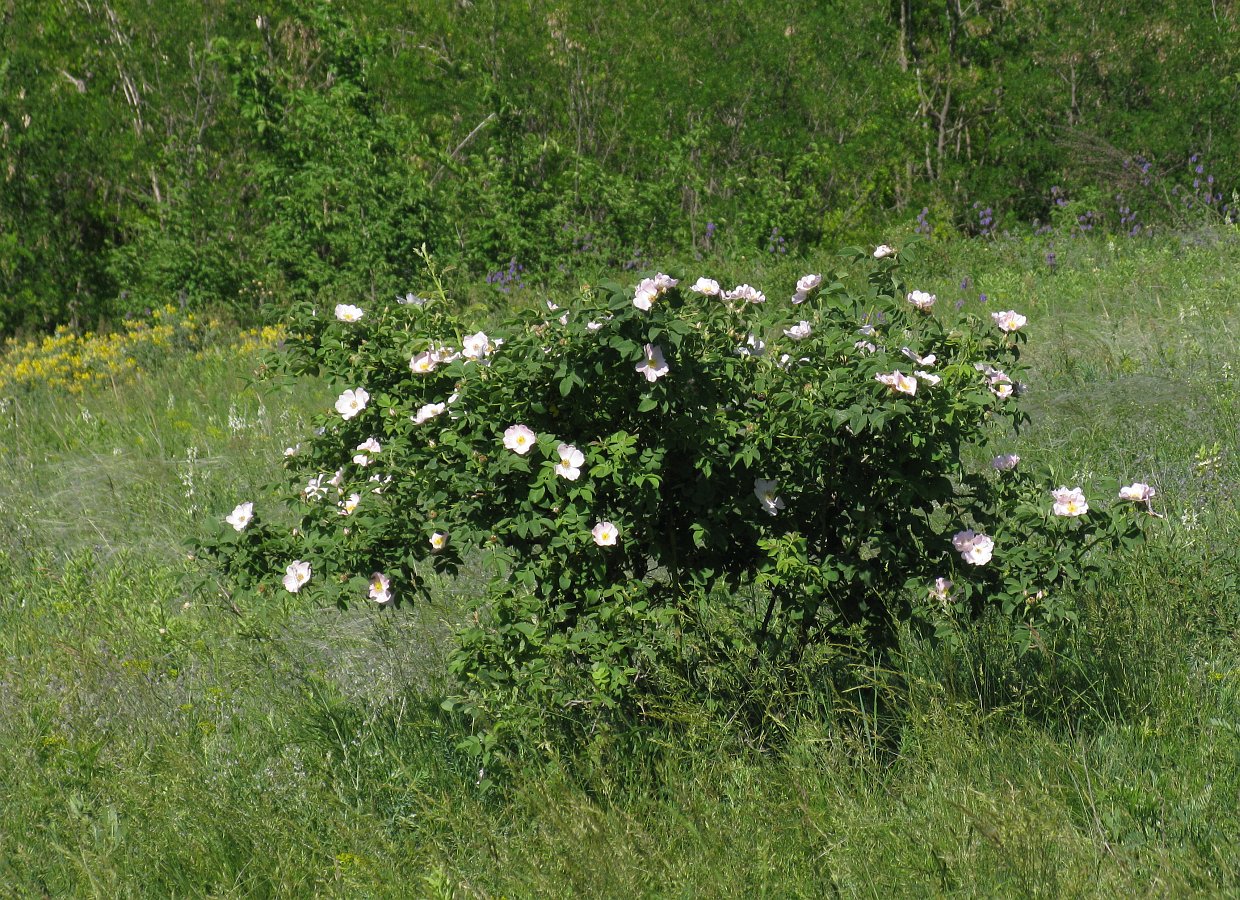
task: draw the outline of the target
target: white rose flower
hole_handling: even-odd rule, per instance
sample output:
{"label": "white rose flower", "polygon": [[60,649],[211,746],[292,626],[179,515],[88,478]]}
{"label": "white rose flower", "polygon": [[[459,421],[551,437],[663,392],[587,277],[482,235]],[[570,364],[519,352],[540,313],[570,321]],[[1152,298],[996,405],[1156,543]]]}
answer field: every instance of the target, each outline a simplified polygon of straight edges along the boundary
{"label": "white rose flower", "polygon": [[613,523],[606,521],[600,521],[594,527],[591,532],[594,542],[599,546],[612,546],[616,544],[618,536],[618,530]]}
{"label": "white rose flower", "polygon": [[931,310],[936,301],[936,296],[923,291],[916,290],[911,292],[907,296],[907,301],[920,310],[925,311]]}
{"label": "white rose flower", "polygon": [[742,284],[737,286],[732,290],[723,293],[722,297],[726,300],[740,300],[753,303],[762,303],[766,301],[766,296],[755,288],[747,284]]}
{"label": "white rose flower", "polygon": [[253,518],[253,502],[245,502],[235,507],[230,515],[226,517],[225,521],[230,525],[239,533],[244,531]]}
{"label": "white rose flower", "polygon": [[525,455],[535,444],[536,435],[532,430],[523,424],[514,424],[505,430],[503,437],[504,446],[520,455]]}
{"label": "white rose flower", "polygon": [[429,539],[432,553],[438,553],[445,549],[447,543],[448,537],[447,533],[435,531]]}
{"label": "white rose flower", "polygon": [[438,356],[432,351],[428,350],[411,358],[410,363],[410,369],[415,374],[424,374],[432,372],[439,362]]}
{"label": "white rose flower", "polygon": [[335,317],[340,321],[350,323],[359,321],[364,315],[364,311],[360,308],[356,306],[345,304],[339,304],[335,306]]}
{"label": "white rose flower", "polygon": [[873,252],[873,257],[876,259],[882,259],[896,254],[895,249],[885,244],[881,244],[877,246]]}
{"label": "white rose flower", "polygon": [[1123,500],[1134,502],[1143,502],[1148,503],[1156,494],[1155,488],[1148,484],[1137,482],[1131,485],[1121,488],[1119,492],[1119,498]]}
{"label": "white rose flower", "polygon": [[998,471],[1006,471],[1014,469],[1020,460],[1019,455],[1013,454],[1003,454],[995,457],[991,460],[991,466]]}
{"label": "white rose flower", "polygon": [[933,366],[936,362],[937,358],[935,354],[930,354],[924,357],[920,356],[908,347],[902,347],[901,353],[919,365],[926,367]]}
{"label": "white rose flower", "polygon": [[484,360],[495,352],[503,344],[502,340],[492,341],[484,332],[480,331],[472,335],[466,336],[462,341],[461,356],[473,360]]}
{"label": "white rose flower", "polygon": [[794,340],[800,341],[810,336],[812,329],[809,321],[801,320],[798,324],[784,330],[784,334],[788,337]]}
{"label": "white rose flower", "polygon": [[994,544],[993,538],[985,534],[976,532],[970,529],[956,533],[953,537],[953,546],[961,555],[964,561],[974,565],[984,565],[992,559]]}
{"label": "white rose flower", "polygon": [[642,362],[636,366],[636,371],[644,376],[649,382],[653,383],[668,373],[670,368],[664,357],[660,346],[652,344],[646,344],[643,349],[644,355]]}
{"label": "white rose flower", "polygon": [[557,446],[557,453],[559,457],[559,461],[556,466],[556,474],[571,481],[577,480],[582,472],[580,468],[586,459],[581,451],[571,445],[562,443]]}
{"label": "white rose flower", "polygon": [[346,420],[351,419],[365,409],[369,399],[369,395],[364,388],[346,390],[340,395],[335,404],[336,411]]}
{"label": "white rose flower", "polygon": [[1052,510],[1055,516],[1068,517],[1078,517],[1088,513],[1089,507],[1083,492],[1080,488],[1069,489],[1063,486],[1051,492],[1054,502]]}
{"label": "white rose flower", "polygon": [[772,516],[776,516],[780,509],[786,508],[783,500],[777,494],[778,480],[757,478],[754,483],[754,493],[759,500],[763,510]]}
{"label": "white rose flower", "polygon": [[297,593],[309,580],[312,574],[311,563],[295,559],[287,568],[283,581],[284,588],[291,593]]}
{"label": "white rose flower", "polygon": [[902,373],[898,370],[890,373],[879,373],[875,374],[875,380],[890,387],[893,391],[915,395],[918,383],[916,378]]}
{"label": "white rose flower", "polygon": [[822,279],[821,274],[808,274],[803,276],[797,281],[796,288],[798,294],[807,295],[813,290],[820,286]]}
{"label": "white rose flower", "polygon": [[379,572],[374,572],[370,579],[368,595],[370,599],[378,603],[386,603],[391,600],[390,583],[390,579],[386,574]]}
{"label": "white rose flower", "polygon": [[704,296],[718,296],[721,292],[721,287],[717,281],[704,277],[699,277],[697,281],[688,289]]}
{"label": "white rose flower", "polygon": [[765,355],[766,345],[761,339],[752,333],[747,335],[745,343],[739,346],[736,351],[738,355],[745,357],[760,357]]}
{"label": "white rose flower", "polygon": [[447,409],[447,404],[443,403],[430,403],[420,407],[415,416],[411,417],[414,424],[421,424],[429,420],[442,414]]}
{"label": "white rose flower", "polygon": [[993,321],[1001,330],[1007,333],[1015,332],[1027,323],[1027,317],[1009,309],[1008,311],[994,312],[991,315]]}

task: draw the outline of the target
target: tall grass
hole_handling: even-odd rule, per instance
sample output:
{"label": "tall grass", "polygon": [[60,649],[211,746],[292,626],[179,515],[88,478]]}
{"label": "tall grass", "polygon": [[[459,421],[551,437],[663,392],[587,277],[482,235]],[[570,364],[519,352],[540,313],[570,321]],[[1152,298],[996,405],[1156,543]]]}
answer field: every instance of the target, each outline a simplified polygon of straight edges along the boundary
{"label": "tall grass", "polygon": [[970,276],[966,308],[1018,309],[1029,315],[1034,417],[1019,452],[1049,460],[1067,483],[1101,471],[1154,483],[1165,519],[1154,542],[1125,559],[1113,583],[1083,597],[1072,650],[1015,659],[980,626],[953,652],[906,635],[893,663],[857,669],[851,688],[817,697],[816,714],[770,725],[784,732],[779,751],[744,741],[702,716],[674,744],[656,733],[618,747],[582,747],[578,758],[533,762],[500,790],[480,792],[476,768],[454,749],[460,725],[440,710],[446,633],[461,614],[469,584],[440,584],[434,604],[396,612],[316,610],[293,605],[238,609],[186,559],[186,542],[275,475],[281,453],[327,396],[312,383],[286,394],[258,393],[246,380],[253,363],[221,358],[171,363],[138,382],[70,397],[34,390],[5,401],[0,433],[0,800],[0,896],[615,896],[1214,896],[1240,894],[1240,511],[1235,314],[1240,308],[1240,256],[1235,245],[1084,241],[1060,248],[1053,273],[1033,243],[951,244],[918,275],[947,305]]}

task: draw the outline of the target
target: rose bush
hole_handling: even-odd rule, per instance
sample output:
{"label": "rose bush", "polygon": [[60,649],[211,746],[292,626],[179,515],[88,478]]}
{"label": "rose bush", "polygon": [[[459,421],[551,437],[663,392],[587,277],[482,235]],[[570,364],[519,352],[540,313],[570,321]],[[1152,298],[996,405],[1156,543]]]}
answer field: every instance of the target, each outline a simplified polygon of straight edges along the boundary
{"label": "rose bush", "polygon": [[381,303],[324,316],[307,303],[292,310],[284,368],[324,377],[337,387],[311,435],[284,459],[300,521],[290,529],[264,520],[261,503],[229,517],[205,546],[243,588],[349,601],[410,602],[422,592],[426,575],[494,561],[489,589],[459,625],[451,667],[459,688],[453,701],[476,722],[471,746],[485,756],[522,738],[639,722],[667,691],[715,690],[704,672],[752,658],[792,661],[845,635],[889,647],[898,623],[910,621],[946,640],[988,610],[1005,617],[1017,647],[1028,651],[1074,618],[1070,590],[1106,567],[1105,547],[1138,540],[1150,497],[1130,491],[1120,503],[1113,487],[1065,488],[1009,452],[995,457],[1024,423],[1019,364],[1026,317],[1011,310],[987,320],[944,316],[931,295],[903,284],[900,264],[916,251],[910,246],[848,252],[831,271],[807,275],[777,300],[744,283],[729,291],[703,275],[694,284],[661,272],[632,287],[605,284],[565,307],[517,314],[483,331],[460,319],[441,289],[430,301]]}

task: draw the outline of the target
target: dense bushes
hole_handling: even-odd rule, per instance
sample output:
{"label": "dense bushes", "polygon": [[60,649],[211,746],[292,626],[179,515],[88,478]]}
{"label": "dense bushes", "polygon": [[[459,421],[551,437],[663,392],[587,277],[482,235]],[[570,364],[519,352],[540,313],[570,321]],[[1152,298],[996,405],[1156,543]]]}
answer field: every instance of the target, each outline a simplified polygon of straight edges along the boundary
{"label": "dense bushes", "polygon": [[0,81],[0,293],[5,299],[0,328],[43,327],[180,301],[225,301],[253,309],[272,285],[299,299],[320,293],[377,297],[403,288],[415,263],[412,248],[425,240],[461,285],[478,283],[512,263],[540,282],[583,269],[643,266],[672,248],[683,256],[725,246],[752,253],[804,253],[929,207],[939,232],[990,233],[1048,216],[1057,186],[1079,199],[1094,191],[1093,221],[1122,231],[1224,211],[1237,176],[1237,14],[1233,7],[1187,3],[1108,4],[1088,15],[1066,0],[1045,4],[835,4],[614,4],[422,3],[413,8],[383,0],[339,6],[320,0],[282,0],[255,14],[227,3],[59,3],[17,5],[5,13]]}
{"label": "dense bushes", "polygon": [[287,362],[293,373],[322,375],[339,395],[314,432],[287,454],[294,523],[273,498],[244,498],[205,544],[237,586],[266,595],[296,594],[339,603],[417,601],[431,572],[492,571],[467,620],[456,624],[457,702],[477,724],[474,749],[483,754],[638,726],[668,703],[722,704],[731,719],[760,724],[782,694],[754,699],[741,687],[755,667],[828,681],[837,647],[883,652],[905,622],[951,643],[973,619],[996,616],[1018,652],[1047,648],[1076,616],[1072,591],[1111,564],[1103,549],[1139,541],[1152,490],[1105,481],[1071,489],[1009,451],[1022,416],[1019,359],[1026,317],[1009,309],[980,318],[938,312],[934,296],[902,284],[895,250],[883,246],[768,297],[754,287],[655,275],[633,287],[607,286],[569,306],[529,312],[482,332],[459,318],[445,297],[294,310]]}

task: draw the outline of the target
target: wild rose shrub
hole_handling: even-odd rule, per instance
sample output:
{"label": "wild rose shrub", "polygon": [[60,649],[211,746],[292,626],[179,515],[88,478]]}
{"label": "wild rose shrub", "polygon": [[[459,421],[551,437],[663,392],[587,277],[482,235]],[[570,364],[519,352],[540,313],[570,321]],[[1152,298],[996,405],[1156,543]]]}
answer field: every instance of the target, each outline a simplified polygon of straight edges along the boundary
{"label": "wild rose shrub", "polygon": [[1024,420],[1019,362],[1026,318],[1015,311],[956,320],[899,278],[912,245],[896,253],[849,253],[831,273],[807,275],[785,293],[660,276],[589,291],[568,308],[521,313],[491,329],[460,321],[445,296],[291,313],[288,371],[326,376],[338,389],[317,422],[319,429],[286,457],[300,522],[291,530],[264,521],[261,506],[234,513],[207,547],[245,588],[339,601],[414,601],[428,572],[456,573],[494,561],[488,590],[458,630],[451,668],[460,688],[455,702],[475,718],[474,749],[489,754],[514,733],[581,732],[640,719],[667,684],[706,691],[700,672],[761,657],[789,662],[846,634],[889,645],[898,622],[911,621],[947,640],[987,610],[1004,617],[1019,648],[1037,646],[1074,617],[1070,591],[1106,566],[1105,547],[1138,539],[1149,496],[1119,500],[1114,486],[1064,487],[1003,449]]}

